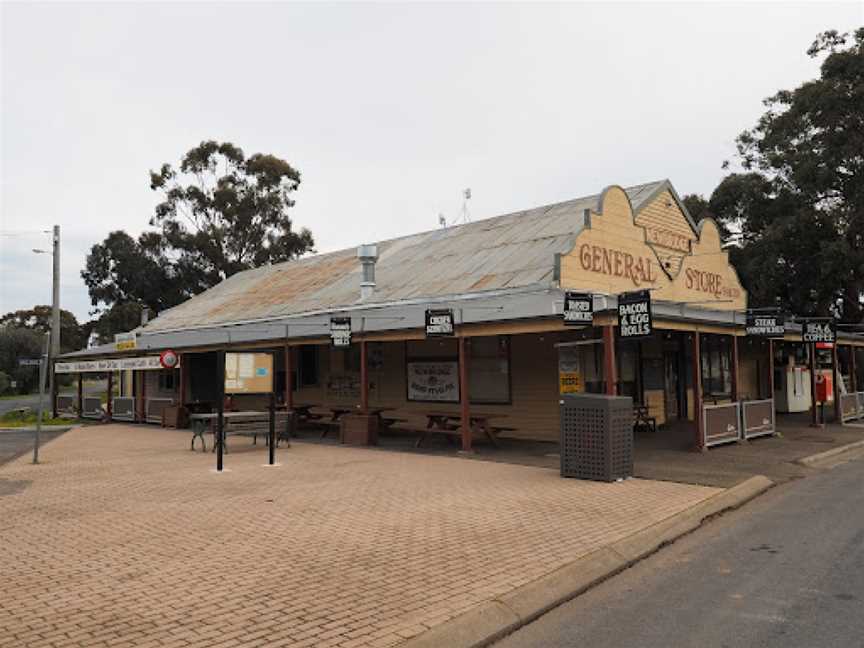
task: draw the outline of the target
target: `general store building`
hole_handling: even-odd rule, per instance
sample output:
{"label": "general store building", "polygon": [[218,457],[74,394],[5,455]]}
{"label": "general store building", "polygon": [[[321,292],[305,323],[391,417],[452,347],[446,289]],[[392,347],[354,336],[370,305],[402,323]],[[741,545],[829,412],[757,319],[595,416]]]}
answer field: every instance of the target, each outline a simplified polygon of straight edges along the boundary
{"label": "general store building", "polygon": [[[384,404],[419,424],[430,407],[467,407],[503,413],[501,436],[554,441],[558,438],[560,393],[578,391],[630,395],[663,431],[687,426],[688,447],[703,448],[711,442],[702,413],[704,407],[742,401],[770,401],[757,411],[760,417],[809,404],[806,351],[793,331],[775,342],[743,336],[747,295],[722,245],[717,225],[708,218],[696,224],[668,180],[630,187],[608,186],[600,194],[242,272],[142,325],[135,333],[134,349],[122,351],[111,345],[66,355],[57,370],[81,374],[110,368],[122,385],[124,414],[127,418],[158,420],[161,409],[172,402],[195,411],[213,408],[219,393],[216,364],[218,350],[273,350],[278,401],[287,408],[299,402],[367,408]],[[639,339],[622,339],[617,307],[622,294],[650,290],[652,334]],[[568,326],[563,317],[565,291],[590,293],[594,317],[591,326]],[[839,366],[851,393],[859,379],[854,348],[861,344],[856,336],[846,336]],[[431,310],[452,313],[453,336],[427,336],[427,314]],[[333,317],[350,320],[351,345],[334,348],[329,331]],[[154,358],[168,348],[180,355],[179,369],[163,370]],[[243,409],[264,409],[264,395],[237,395],[235,405]],[[148,362],[146,367],[127,369],[123,363]],[[468,433],[464,446],[480,440]]]}

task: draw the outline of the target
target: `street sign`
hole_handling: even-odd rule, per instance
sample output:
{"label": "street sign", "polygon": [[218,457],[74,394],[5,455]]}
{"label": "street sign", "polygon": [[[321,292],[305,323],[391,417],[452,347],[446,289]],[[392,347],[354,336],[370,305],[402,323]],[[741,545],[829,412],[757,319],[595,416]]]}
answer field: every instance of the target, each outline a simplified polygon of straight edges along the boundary
{"label": "street sign", "polygon": [[836,324],[833,318],[815,318],[813,319],[805,319],[802,323],[802,341],[806,343],[834,343],[836,340]]}
{"label": "street sign", "polygon": [[425,315],[425,329],[427,337],[448,337],[454,335],[454,324],[453,313],[451,309],[427,309]]}
{"label": "street sign", "polygon": [[36,366],[38,367],[41,363],[41,359],[35,358],[26,358],[24,359],[19,359],[19,367],[30,366]]}
{"label": "street sign", "polygon": [[649,290],[644,290],[620,294],[618,300],[619,336],[623,339],[636,339],[651,336],[653,331],[651,312],[651,299]]}
{"label": "street sign", "polygon": [[563,318],[565,325],[583,326],[584,325],[590,326],[593,322],[593,303],[592,294],[567,291],[564,298]]}
{"label": "street sign", "polygon": [[173,369],[178,367],[180,359],[178,354],[174,351],[169,349],[161,352],[159,359],[161,366],[166,369]]}
{"label": "street sign", "polygon": [[745,330],[748,336],[765,337],[783,337],[785,333],[785,318],[783,314],[778,312],[772,313],[751,311],[747,310]]}
{"label": "street sign", "polygon": [[350,317],[331,317],[330,322],[330,334],[332,346],[337,347],[348,347],[351,343],[351,321]]}

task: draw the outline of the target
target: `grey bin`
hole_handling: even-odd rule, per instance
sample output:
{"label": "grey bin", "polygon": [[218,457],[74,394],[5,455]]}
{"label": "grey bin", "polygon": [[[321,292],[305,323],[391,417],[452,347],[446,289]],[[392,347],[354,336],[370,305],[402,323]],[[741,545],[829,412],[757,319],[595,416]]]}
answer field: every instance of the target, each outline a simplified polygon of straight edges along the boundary
{"label": "grey bin", "polygon": [[610,482],[632,476],[633,470],[633,411],[632,398],[594,394],[562,395],[560,402],[560,464],[561,476],[582,479]]}

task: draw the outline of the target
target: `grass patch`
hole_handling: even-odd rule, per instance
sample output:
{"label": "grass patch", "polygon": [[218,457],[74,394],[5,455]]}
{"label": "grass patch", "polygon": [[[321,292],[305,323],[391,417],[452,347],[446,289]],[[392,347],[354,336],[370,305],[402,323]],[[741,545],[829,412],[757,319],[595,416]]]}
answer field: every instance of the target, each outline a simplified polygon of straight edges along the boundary
{"label": "grass patch", "polygon": [[[21,411],[12,411],[0,416],[0,427],[7,427],[11,428],[20,427],[31,427],[36,425],[37,419],[37,412],[33,411],[19,412]],[[48,412],[43,412],[42,426],[57,425],[72,425],[75,419],[63,418],[52,418]]]}

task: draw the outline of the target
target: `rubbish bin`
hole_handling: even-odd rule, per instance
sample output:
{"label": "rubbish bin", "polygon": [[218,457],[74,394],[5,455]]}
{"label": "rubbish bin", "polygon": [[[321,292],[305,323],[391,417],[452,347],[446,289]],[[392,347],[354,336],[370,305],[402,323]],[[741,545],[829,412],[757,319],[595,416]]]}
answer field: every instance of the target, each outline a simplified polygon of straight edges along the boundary
{"label": "rubbish bin", "polygon": [[561,476],[582,479],[610,482],[632,476],[633,470],[633,411],[632,398],[594,394],[562,395],[560,402],[560,466]]}

